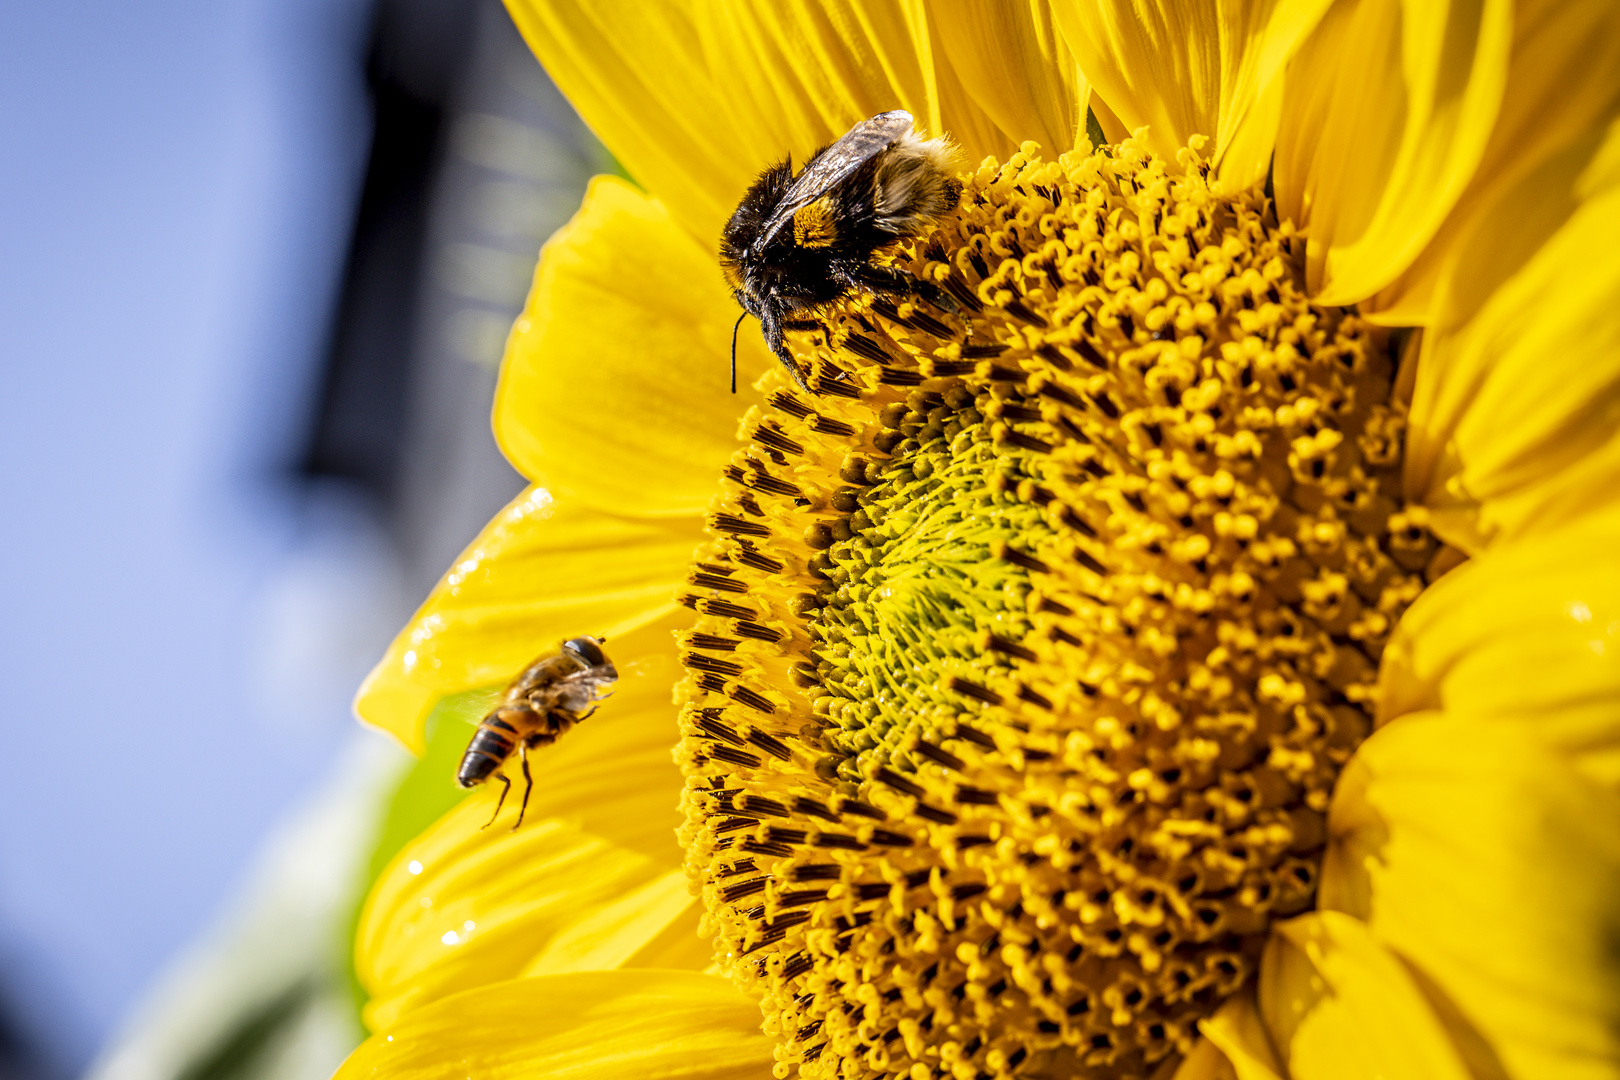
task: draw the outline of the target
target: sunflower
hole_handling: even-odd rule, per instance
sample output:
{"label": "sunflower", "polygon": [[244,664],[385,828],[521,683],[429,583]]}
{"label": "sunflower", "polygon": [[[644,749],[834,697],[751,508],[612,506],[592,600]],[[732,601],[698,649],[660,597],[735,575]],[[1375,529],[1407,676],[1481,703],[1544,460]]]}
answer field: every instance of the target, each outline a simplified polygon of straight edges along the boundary
{"label": "sunflower", "polygon": [[[512,13],[542,63],[639,185],[598,178],[575,219],[548,244],[504,362],[493,418],[501,447],[534,485],[486,528],[437,588],[360,692],[359,713],[416,747],[470,734],[447,717],[566,637],[601,632],[624,678],[599,714],[540,756],[526,823],[485,829],[496,792],[479,791],[409,843],[375,885],[357,939],[373,1035],[338,1075],[875,1077],[1599,1077],[1620,1075],[1620,132],[1620,10],[1608,3],[911,3],[661,4],[513,0]],[[882,257],[953,298],[941,305],[857,297],[817,313],[821,329],[789,336],[816,394],[799,391],[749,332],[739,347],[752,394],[724,392],[734,306],[713,252],[728,213],[757,170],[892,107],[953,138],[971,163],[957,210]]]}

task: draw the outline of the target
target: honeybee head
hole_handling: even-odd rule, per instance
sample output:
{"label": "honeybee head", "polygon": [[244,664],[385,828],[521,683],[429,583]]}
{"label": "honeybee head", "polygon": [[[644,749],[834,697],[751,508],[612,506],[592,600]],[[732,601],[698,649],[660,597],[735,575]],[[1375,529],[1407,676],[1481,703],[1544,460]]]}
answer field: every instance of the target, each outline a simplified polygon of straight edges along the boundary
{"label": "honeybee head", "polygon": [[588,635],[566,641],[562,647],[564,651],[572,654],[587,666],[594,667],[611,666],[600,646],[599,640]]}

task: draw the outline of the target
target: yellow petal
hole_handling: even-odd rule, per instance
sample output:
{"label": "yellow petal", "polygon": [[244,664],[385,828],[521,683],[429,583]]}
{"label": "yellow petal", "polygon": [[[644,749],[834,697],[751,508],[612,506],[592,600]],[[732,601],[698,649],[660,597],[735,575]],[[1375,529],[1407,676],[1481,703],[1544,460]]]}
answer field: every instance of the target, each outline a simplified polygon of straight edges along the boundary
{"label": "yellow petal", "polygon": [[1620,6],[1606,0],[1575,2],[1543,2],[1518,5],[1514,13],[1513,48],[1503,104],[1478,169],[1431,242],[1401,277],[1359,306],[1362,314],[1387,325],[1425,325],[1431,321],[1431,306],[1440,273],[1473,226],[1475,217],[1556,153],[1607,125],[1620,105]]}
{"label": "yellow petal", "polygon": [[1058,24],[1085,77],[1128,130],[1149,125],[1148,146],[1169,160],[1195,134],[1212,138],[1214,158],[1219,162],[1235,144],[1240,147],[1228,182],[1246,184],[1263,177],[1279,102],[1256,105],[1279,77],[1292,53],[1310,32],[1328,5],[1327,0],[1207,0],[1197,3],[1159,2],[1133,3],[1128,0],[1064,0],[1053,5]]}
{"label": "yellow petal", "polygon": [[1228,191],[1238,191],[1263,183],[1270,169],[1285,93],[1285,80],[1280,71],[1255,99],[1217,161],[1219,176]]}
{"label": "yellow petal", "polygon": [[[1008,155],[1019,141],[999,130],[952,68],[941,43],[942,17],[915,0],[799,0],[768,4],[740,4],[732,0],[705,0],[699,24],[704,46],[733,110],[728,118],[738,131],[756,132],[759,145],[773,148],[752,161],[753,172],[791,151],[796,163],[843,133],[856,122],[895,106],[910,111],[926,134],[951,134],[973,163],[987,154]],[[1047,78],[1018,71],[1015,78]]]}
{"label": "yellow petal", "polygon": [[1410,265],[1437,230],[1476,172],[1500,108],[1507,74],[1513,12],[1510,0],[1446,3],[1424,0],[1350,0],[1332,7],[1289,65],[1273,175],[1280,214],[1307,231],[1307,278],[1321,305],[1352,304],[1380,290]]}
{"label": "yellow petal", "polygon": [[1472,1080],[1444,1028],[1399,960],[1375,940],[1363,922],[1338,912],[1314,912],[1278,925],[1263,957],[1259,985],[1259,1006],[1274,1044],[1280,1049],[1292,1080]]}
{"label": "yellow petal", "polygon": [[1388,842],[1388,826],[1366,800],[1366,789],[1371,780],[1371,772],[1361,757],[1353,757],[1341,773],[1336,786],[1328,817],[1328,842],[1324,851],[1317,897],[1318,908],[1343,912],[1365,921],[1372,910],[1371,881],[1367,868]]}
{"label": "yellow petal", "polygon": [[1408,497],[1447,510],[1457,542],[1474,550],[1494,539],[1544,532],[1611,503],[1620,487],[1620,269],[1620,254],[1608,240],[1620,233],[1620,131],[1619,127],[1577,141],[1513,187],[1475,225],[1443,272],[1434,325],[1426,335],[1414,390],[1405,481]]}
{"label": "yellow petal", "polygon": [[[974,93],[949,58],[942,34],[942,19],[925,0],[904,0],[903,9],[920,60],[930,75],[934,97],[928,115],[938,115],[938,131],[946,135],[961,149],[964,162],[970,167],[990,156],[1002,161],[1020,148],[1021,141],[1011,138],[983,108]],[[931,134],[934,126],[924,125]]]}
{"label": "yellow petal", "polygon": [[629,0],[512,0],[506,6],[518,28],[554,81],[605,145],[638,181],[666,203],[693,236],[715,236],[758,164],[781,155],[779,147],[752,144],[746,134],[714,121],[727,114],[727,104],[699,44],[693,1],[648,5]]}
{"label": "yellow petal", "polygon": [[[527,976],[558,974],[575,971],[608,970],[623,966],[698,903],[690,893],[684,868],[670,871],[639,888],[596,908],[593,912],[554,937],[522,973]],[[709,963],[707,956],[693,970],[702,970]]]}
{"label": "yellow petal", "polygon": [[480,1080],[533,1080],[538,1077],[569,1077],[575,1080],[767,1080],[771,1074],[773,1041],[760,1034],[760,1008],[719,977],[670,971],[619,971],[584,973],[512,980],[457,995],[411,1015],[391,1030],[368,1039],[338,1070],[336,1080],[444,1080],[451,1077],[476,1077]]}
{"label": "yellow petal", "polygon": [[1014,148],[1025,140],[1035,140],[1052,156],[1073,148],[1085,138],[1085,112],[1089,89],[1070,50],[1056,29],[1049,0],[941,0],[930,5],[950,65],[970,96],[985,110]]}
{"label": "yellow petal", "polygon": [[[1192,1050],[1175,1069],[1168,1080],[1247,1080],[1238,1076],[1229,1060],[1207,1037],[1196,1041]],[[1275,1076],[1258,1078],[1258,1080],[1276,1080]]]}
{"label": "yellow petal", "polygon": [[[1204,1037],[1200,1044],[1200,1049],[1206,1046],[1216,1050],[1227,1062],[1236,1080],[1280,1080],[1283,1071],[1259,1013],[1254,991],[1251,986],[1228,999],[1211,1018],[1200,1022],[1199,1027]],[[1189,1059],[1196,1058],[1200,1050],[1196,1049]]]}
{"label": "yellow petal", "polygon": [[1619,505],[1585,526],[1490,550],[1432,585],[1404,615],[1383,655],[1378,706],[1381,723],[1412,710],[1437,709],[1483,720],[1529,722],[1543,740],[1570,754],[1580,768],[1609,783],[1620,782],[1620,560],[1620,509]]}
{"label": "yellow petal", "polygon": [[922,5],[902,0],[811,2],[748,5],[708,0],[647,6],[622,0],[512,0],[508,8],[537,56],[586,121],[638,181],[669,206],[677,223],[706,247],[717,239],[721,228],[747,186],[764,167],[791,153],[798,162],[858,121],[886,109],[907,108],[929,134],[951,133],[974,160],[987,153],[1006,154],[1015,148],[965,93],[938,52],[938,41]]}
{"label": "yellow petal", "polygon": [[1491,724],[1451,715],[1412,714],[1378,731],[1357,751],[1367,779],[1359,793],[1339,791],[1335,803],[1359,797],[1388,834],[1363,864],[1370,886],[1372,933],[1411,964],[1431,996],[1453,1010],[1458,1045],[1495,1064],[1495,1074],[1519,1077],[1612,1077],[1620,1073],[1620,959],[1612,949],[1620,937],[1620,795],[1584,776],[1538,737],[1530,724]]}
{"label": "yellow petal", "polygon": [[700,518],[626,519],[552,499],[544,489],[531,488],[506,508],[466,550],[398,636],[362,686],[354,706],[362,719],[394,734],[419,754],[423,747],[422,724],[438,699],[462,691],[504,685],[537,656],[576,635],[607,633],[611,640],[665,615],[701,535]]}
{"label": "yellow petal", "polygon": [[696,971],[713,971],[715,959],[712,941],[701,932],[701,923],[704,916],[702,905],[694,899],[687,907],[661,930],[640,944],[639,948],[618,965],[627,968],[651,968]]}
{"label": "yellow petal", "polygon": [[[615,177],[595,179],[577,216],[545,246],[527,307],[510,336],[496,396],[494,423],[498,442],[519,471],[563,500],[570,498],[625,516],[700,515],[713,493],[718,474],[736,448],[736,427],[748,399],[728,393],[728,360],[732,330],[740,311],[726,290],[716,259],[673,225],[663,205]],[[743,325],[737,340],[745,383],[762,371],[768,359],[757,323]]]}
{"label": "yellow petal", "polygon": [[[513,828],[526,783],[515,759],[503,768],[513,783],[499,819],[489,825],[502,787],[492,780],[408,844],[380,875],[364,907],[356,939],[356,971],[373,998],[367,1018],[377,1028],[389,1028],[401,1014],[453,993],[517,975],[552,950],[549,970],[575,970],[584,959],[616,967],[655,940],[683,912],[670,904],[673,876],[682,874],[683,857],[675,840],[681,781],[669,751],[676,731],[670,693],[678,668],[668,620],[627,637],[611,654],[622,675],[614,693],[595,715],[553,745],[529,754],[534,786],[521,828]],[[643,911],[626,913],[624,902],[638,896]],[[663,918],[647,917],[646,907],[664,911]]]}

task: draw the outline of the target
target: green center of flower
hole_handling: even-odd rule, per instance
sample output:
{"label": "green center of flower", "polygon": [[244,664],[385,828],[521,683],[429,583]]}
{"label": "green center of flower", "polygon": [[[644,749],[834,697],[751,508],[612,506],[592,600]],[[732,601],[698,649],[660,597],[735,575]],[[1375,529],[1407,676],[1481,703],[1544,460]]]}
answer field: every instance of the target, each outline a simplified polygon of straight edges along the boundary
{"label": "green center of flower", "polygon": [[914,408],[891,407],[887,436],[913,429],[866,489],[847,493],[858,505],[847,521],[848,539],[838,540],[824,527],[806,538],[827,552],[816,562],[829,583],[818,591],[819,608],[810,621],[811,634],[825,644],[816,652],[816,680],[823,692],[811,704],[816,715],[830,723],[821,740],[836,754],[839,779],[856,786],[868,780],[873,770],[896,763],[910,771],[915,740],[953,729],[963,710],[962,690],[1006,681],[1012,655],[1031,628],[1028,569],[1006,558],[1007,552],[1054,535],[1042,507],[1017,497],[1017,485],[1040,474],[1028,451],[996,444],[973,395],[958,383],[935,406],[927,393],[914,394]]}
{"label": "green center of flower", "polygon": [[745,421],[751,444],[734,458],[684,600],[700,617],[683,639],[682,739],[688,864],[722,968],[761,999],[783,1077],[997,1077],[1041,1073],[1144,1077],[1192,1048],[1197,1026],[1254,973],[1270,921],[1312,905],[1332,783],[1371,723],[1366,706],[1384,638],[1419,589],[1434,546],[1418,515],[1397,510],[1401,408],[1391,400],[1392,364],[1354,314],[1309,307],[1299,278],[1303,244],[1258,195],[1217,198],[1189,150],[1177,175],[1129,142],[1088,156],[987,163],[967,183],[960,208],[896,263],[950,292],[959,310],[861,301],[823,314],[829,331],[794,342],[820,393],[810,402],[781,387]]}

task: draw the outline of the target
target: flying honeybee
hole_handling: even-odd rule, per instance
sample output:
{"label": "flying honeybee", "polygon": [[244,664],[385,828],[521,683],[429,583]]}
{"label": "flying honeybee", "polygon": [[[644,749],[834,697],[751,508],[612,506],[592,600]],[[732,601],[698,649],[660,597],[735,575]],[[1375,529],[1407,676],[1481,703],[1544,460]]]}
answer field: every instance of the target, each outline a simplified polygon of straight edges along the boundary
{"label": "flying honeybee", "polygon": [[596,702],[607,695],[619,675],[600,647],[606,639],[584,636],[565,641],[559,652],[539,657],[510,684],[498,705],[482,719],[460,762],[456,781],[467,789],[483,783],[492,774],[505,785],[487,827],[497,818],[512,783],[499,769],[517,749],[526,786],[514,832],[522,821],[533,785],[527,759],[527,749],[551,743],[596,711]]}
{"label": "flying honeybee", "polygon": [[817,151],[796,176],[788,159],[765,170],[749,188],[723,231],[720,252],[722,266],[744,312],[734,327],[731,363],[732,393],[736,391],[736,334],[743,318],[750,313],[761,320],[765,341],[803,389],[810,390],[783,342],[784,331],[822,328],[811,316],[831,303],[862,291],[899,299],[914,294],[948,311],[957,306],[939,287],[873,260],[878,251],[897,240],[913,237],[956,206],[963,188],[952,172],[958,152],[945,138],[923,139],[912,130],[913,116],[895,109],[859,122],[837,141]]}

